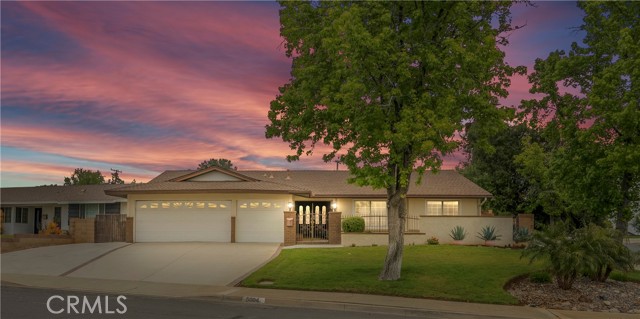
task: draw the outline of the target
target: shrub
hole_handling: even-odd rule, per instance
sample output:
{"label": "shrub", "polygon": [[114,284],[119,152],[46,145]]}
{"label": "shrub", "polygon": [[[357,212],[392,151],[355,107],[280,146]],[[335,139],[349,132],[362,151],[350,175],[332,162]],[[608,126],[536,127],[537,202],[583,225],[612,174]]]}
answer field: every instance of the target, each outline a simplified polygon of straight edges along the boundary
{"label": "shrub", "polygon": [[531,239],[531,235],[528,228],[521,227],[514,230],[513,235],[513,241],[517,243],[527,242]]}
{"label": "shrub", "polygon": [[431,237],[427,239],[427,244],[430,245],[438,245],[439,243],[439,239],[434,236]]}
{"label": "shrub", "polygon": [[453,240],[460,241],[465,239],[467,234],[463,226],[456,226],[455,228],[451,229],[450,236]]}
{"label": "shrub", "polygon": [[617,269],[624,271],[633,269],[634,257],[626,247],[616,240],[617,236],[615,230],[592,225],[574,230],[565,223],[560,222],[534,233],[528,247],[523,252],[521,257],[528,257],[531,262],[538,259],[546,259],[550,265],[550,271],[555,278],[559,288],[564,289],[570,289],[578,275],[587,274],[594,280],[603,281],[608,278],[612,270]]}
{"label": "shrub", "polygon": [[48,223],[46,228],[41,231],[40,233],[44,235],[49,235],[53,234],[54,235],[58,235],[62,234],[62,232],[60,228],[55,222],[52,221]]}
{"label": "shrub", "polygon": [[345,232],[364,232],[365,228],[365,223],[364,218],[357,216],[351,216],[353,217],[348,217],[343,220],[342,223],[342,230]]}
{"label": "shrub", "polygon": [[484,226],[479,233],[477,237],[485,241],[490,241],[499,240],[499,238],[503,235],[498,235],[496,231],[495,226]]}
{"label": "shrub", "polygon": [[539,272],[535,272],[531,274],[530,273],[529,279],[531,282],[536,283],[551,283],[552,281],[551,275],[547,272],[545,271],[541,271]]}

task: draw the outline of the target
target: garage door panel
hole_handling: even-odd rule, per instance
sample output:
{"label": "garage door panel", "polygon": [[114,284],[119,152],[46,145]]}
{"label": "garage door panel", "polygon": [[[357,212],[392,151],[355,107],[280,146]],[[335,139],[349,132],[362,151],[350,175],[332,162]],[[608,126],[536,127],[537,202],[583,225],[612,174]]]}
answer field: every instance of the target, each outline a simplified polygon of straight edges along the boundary
{"label": "garage door panel", "polygon": [[267,202],[263,201],[257,202],[250,201],[240,202],[236,220],[236,242],[269,242],[280,243],[284,242],[283,211],[284,202]]}
{"label": "garage door panel", "polygon": [[215,242],[229,242],[231,234],[231,222],[230,203],[225,201],[223,207],[218,204],[206,205],[213,202],[199,202],[191,208],[183,208],[185,203],[194,204],[190,202],[171,201],[167,202],[161,203],[150,201],[139,201],[136,207],[136,242],[187,242],[192,241]]}

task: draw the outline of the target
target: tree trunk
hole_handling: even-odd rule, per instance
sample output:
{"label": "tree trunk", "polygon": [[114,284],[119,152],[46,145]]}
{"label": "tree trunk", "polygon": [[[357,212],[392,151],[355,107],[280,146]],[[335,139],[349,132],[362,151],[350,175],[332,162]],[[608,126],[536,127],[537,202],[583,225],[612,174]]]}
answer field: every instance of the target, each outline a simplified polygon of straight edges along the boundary
{"label": "tree trunk", "polygon": [[404,243],[404,226],[407,213],[406,195],[408,191],[406,187],[391,187],[387,189],[388,195],[387,205],[388,219],[389,245],[383,269],[379,276],[379,280],[396,280],[400,279],[401,275],[402,259]]}
{"label": "tree trunk", "polygon": [[621,182],[621,191],[623,200],[620,206],[617,211],[616,216],[616,224],[615,228],[619,232],[617,240],[621,243],[623,243],[624,237],[627,233],[628,229],[628,223],[631,216],[630,206],[631,204],[630,195],[633,177],[629,172],[623,174]]}

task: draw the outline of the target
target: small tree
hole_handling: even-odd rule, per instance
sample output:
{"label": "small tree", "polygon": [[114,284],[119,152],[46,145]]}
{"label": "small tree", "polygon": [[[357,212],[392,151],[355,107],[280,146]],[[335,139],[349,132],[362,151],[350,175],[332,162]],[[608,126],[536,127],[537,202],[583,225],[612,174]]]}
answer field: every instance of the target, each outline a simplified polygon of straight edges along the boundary
{"label": "small tree", "polygon": [[115,169],[111,169],[112,173],[111,174],[111,179],[110,179],[106,182],[109,184],[125,184],[124,180],[121,179],[119,175],[122,171],[120,170]]}
{"label": "small tree", "polygon": [[203,161],[198,165],[197,170],[201,170],[204,169],[211,167],[218,167],[230,170],[237,170],[237,167],[232,164],[231,160],[226,159],[222,158],[218,159],[214,158],[211,158],[211,159]]}
{"label": "small tree", "polygon": [[73,173],[70,177],[64,177],[64,185],[87,185],[104,184],[105,182],[104,177],[99,170],[94,171],[90,170],[86,170],[81,168],[76,168]]}

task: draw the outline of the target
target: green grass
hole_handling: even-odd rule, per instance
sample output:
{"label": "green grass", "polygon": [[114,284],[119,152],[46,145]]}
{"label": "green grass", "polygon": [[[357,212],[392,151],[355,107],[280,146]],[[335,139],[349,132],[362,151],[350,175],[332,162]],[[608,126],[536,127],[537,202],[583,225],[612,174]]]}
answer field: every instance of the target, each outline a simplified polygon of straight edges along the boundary
{"label": "green grass", "polygon": [[2,234],[1,236],[0,234],[0,238],[14,238],[14,235],[12,234]]}
{"label": "green grass", "polygon": [[628,281],[640,283],[640,271],[636,270],[637,271],[628,272],[624,273],[626,272],[615,271],[610,275],[610,279],[621,281]]}
{"label": "green grass", "polygon": [[[243,281],[243,286],[304,290],[333,291],[426,298],[500,304],[517,304],[518,301],[502,288],[511,278],[539,270],[543,267],[537,263],[530,265],[526,259],[520,259],[521,250],[515,250],[484,247],[473,247],[442,245],[405,246],[402,277],[399,281],[379,281],[377,277],[382,267],[387,247],[360,247],[317,249],[301,249],[283,250],[278,257]],[[258,285],[262,281],[274,281],[273,285],[265,286]]]}

